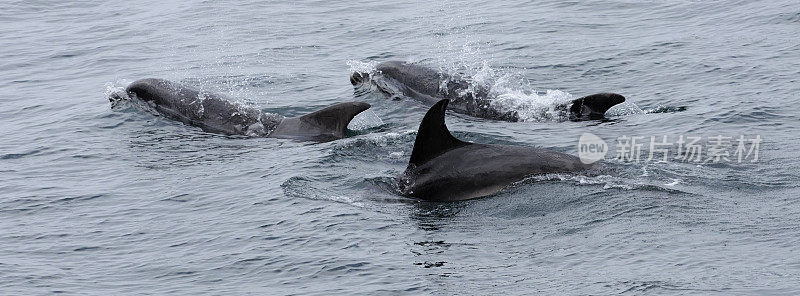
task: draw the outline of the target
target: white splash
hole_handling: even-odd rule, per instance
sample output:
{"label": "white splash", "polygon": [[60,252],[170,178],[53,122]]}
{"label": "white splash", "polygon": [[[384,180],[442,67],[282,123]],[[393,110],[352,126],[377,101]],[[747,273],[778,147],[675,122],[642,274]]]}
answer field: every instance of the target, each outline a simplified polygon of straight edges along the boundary
{"label": "white splash", "polygon": [[642,109],[632,102],[630,98],[626,96],[626,102],[617,105],[608,110],[606,113],[607,116],[621,116],[642,114],[651,113],[647,111]]}
{"label": "white splash", "polygon": [[348,125],[348,129],[355,130],[363,130],[383,125],[384,123],[380,117],[373,111],[369,109],[367,109],[354,117]]}
{"label": "white splash", "polygon": [[531,93],[527,93],[520,90],[512,90],[497,95],[491,102],[491,107],[503,112],[516,111],[521,121],[537,121],[560,120],[567,120],[564,106],[575,98],[567,92],[559,90],[546,90],[545,94]]}
{"label": "white splash", "polygon": [[378,64],[378,62],[376,61],[367,61],[367,62],[355,60],[349,60],[345,63],[349,66],[349,70],[352,74],[352,72],[371,73],[375,71]]}

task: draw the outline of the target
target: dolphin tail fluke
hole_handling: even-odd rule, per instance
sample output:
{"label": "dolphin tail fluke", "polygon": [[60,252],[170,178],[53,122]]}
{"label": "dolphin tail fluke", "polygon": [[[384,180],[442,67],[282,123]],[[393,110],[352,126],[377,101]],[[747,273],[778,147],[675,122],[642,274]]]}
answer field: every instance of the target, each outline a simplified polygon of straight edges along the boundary
{"label": "dolphin tail fluke", "polygon": [[344,137],[346,128],[350,122],[355,116],[371,107],[370,104],[362,102],[346,102],[333,105],[317,111],[299,117],[300,120],[304,122],[329,131],[333,135],[340,138]]}
{"label": "dolphin tail fluke", "polygon": [[446,125],[444,120],[446,108],[449,102],[448,98],[440,101],[433,106],[428,110],[421,123],[417,134],[409,163],[409,165],[419,166],[439,155],[453,149],[471,144],[457,139],[451,134]]}
{"label": "dolphin tail fluke", "polygon": [[599,93],[579,98],[573,101],[570,110],[570,120],[576,121],[590,119],[602,119],[606,111],[612,107],[625,101],[625,97],[615,93]]}

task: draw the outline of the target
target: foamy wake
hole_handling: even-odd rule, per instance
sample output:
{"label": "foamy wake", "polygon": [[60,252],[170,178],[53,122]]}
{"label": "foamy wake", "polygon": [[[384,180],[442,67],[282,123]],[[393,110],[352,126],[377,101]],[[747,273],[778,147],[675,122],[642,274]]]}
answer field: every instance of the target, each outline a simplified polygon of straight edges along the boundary
{"label": "foamy wake", "polygon": [[520,182],[539,181],[554,181],[573,182],[580,185],[602,185],[604,189],[615,189],[630,190],[636,188],[636,184],[632,184],[628,180],[618,177],[608,175],[588,176],[582,175],[564,174],[555,173],[551,174],[547,174],[529,177],[529,178]]}

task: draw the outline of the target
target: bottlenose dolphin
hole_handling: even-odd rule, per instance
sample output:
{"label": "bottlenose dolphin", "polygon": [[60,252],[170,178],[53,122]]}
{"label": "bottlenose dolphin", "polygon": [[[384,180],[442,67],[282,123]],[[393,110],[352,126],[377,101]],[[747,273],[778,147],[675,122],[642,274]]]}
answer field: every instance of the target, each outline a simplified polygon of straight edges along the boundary
{"label": "bottlenose dolphin", "polygon": [[584,164],[576,156],[530,147],[472,143],[459,140],[452,135],[445,124],[444,118],[449,99],[444,99],[435,104],[425,115],[419,128],[407,169],[401,177],[400,186],[405,195],[432,201],[455,201],[483,197],[497,192],[512,183],[536,174],[573,172],[588,169],[591,165]]}
{"label": "bottlenose dolphin", "polygon": [[324,142],[343,138],[348,124],[356,115],[371,107],[365,102],[348,102],[336,104],[299,117],[289,118],[276,114],[266,113],[256,108],[234,103],[219,94],[201,91],[188,86],[162,79],[148,78],[135,81],[126,88],[126,94],[112,93],[109,99],[113,101],[121,99],[124,94],[137,98],[146,103],[160,114],[193,126],[197,126],[208,132],[229,135],[240,135],[316,141]]}
{"label": "bottlenose dolphin", "polygon": [[[378,83],[373,84],[381,91],[393,97],[400,95],[410,97],[430,106],[442,99],[451,99],[451,110],[459,113],[482,118],[515,122],[521,120],[517,111],[502,110],[492,103],[494,99],[488,87],[477,83],[470,83],[468,79],[460,75],[443,73],[424,66],[398,61],[388,61],[376,65],[376,71],[371,78],[369,73],[353,72],[350,77],[351,82],[356,90],[374,79],[383,79]],[[603,119],[606,111],[613,106],[625,102],[625,96],[613,93],[600,93],[579,98],[554,107],[558,114],[557,118],[574,121]]]}

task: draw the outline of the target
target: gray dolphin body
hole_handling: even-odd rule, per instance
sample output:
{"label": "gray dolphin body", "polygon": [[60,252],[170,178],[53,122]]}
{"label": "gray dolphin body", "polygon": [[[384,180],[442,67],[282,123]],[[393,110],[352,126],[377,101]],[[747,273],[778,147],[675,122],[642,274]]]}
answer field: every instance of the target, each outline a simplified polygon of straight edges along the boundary
{"label": "gray dolphin body", "polygon": [[[280,138],[285,138],[323,142],[343,138],[348,124],[356,115],[370,107],[368,103],[358,102],[339,103],[299,117],[289,118],[276,114],[266,113],[256,108],[235,104],[220,94],[204,92],[188,86],[162,79],[148,78],[135,81],[126,88],[127,94],[135,97],[151,106],[160,114],[193,126],[199,127],[208,132],[230,135],[239,135]],[[120,99],[118,94],[112,94],[110,100]]]}
{"label": "gray dolphin body", "polygon": [[[377,86],[381,91],[390,95],[398,95],[394,92],[399,92],[403,95],[420,101],[426,105],[431,106],[442,99],[450,99],[450,109],[459,113],[482,118],[515,122],[521,119],[516,111],[510,111],[500,110],[491,104],[494,98],[490,94],[489,88],[479,84],[471,83],[465,77],[440,72],[430,68],[415,64],[398,61],[388,61],[376,65],[377,77],[370,77],[369,73],[354,72],[349,79],[356,89],[373,79],[383,79]],[[625,96],[613,93],[599,93],[576,99],[568,103],[557,106],[555,109],[564,115],[559,117],[574,121],[603,119],[606,111],[610,108],[625,101]]]}
{"label": "gray dolphin body", "polygon": [[406,195],[430,201],[456,201],[482,197],[495,193],[514,182],[522,180],[529,176],[548,173],[561,173],[585,170],[592,166],[581,163],[578,157],[542,149],[519,146],[480,144],[461,141],[452,136],[444,122],[445,111],[449,101],[445,99],[438,102],[427,112],[420,125],[408,167],[401,178],[401,189]]}

